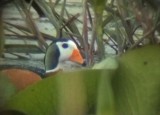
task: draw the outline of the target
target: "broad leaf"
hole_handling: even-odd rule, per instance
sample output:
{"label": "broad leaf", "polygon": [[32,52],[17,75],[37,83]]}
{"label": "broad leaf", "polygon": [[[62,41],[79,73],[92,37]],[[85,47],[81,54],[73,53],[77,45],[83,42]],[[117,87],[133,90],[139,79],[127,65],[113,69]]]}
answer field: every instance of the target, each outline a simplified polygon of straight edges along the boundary
{"label": "broad leaf", "polygon": [[115,72],[115,70],[100,69],[98,70],[86,70],[70,72],[66,72],[60,73],[55,76],[50,77],[45,79],[34,85],[29,87],[23,91],[14,96],[8,103],[5,107],[6,110],[16,110],[27,114],[28,115],[43,115],[45,114],[50,115],[57,114],[66,115],[66,114],[70,115],[81,114],[79,115],[87,114],[110,115],[156,115],[160,113],[159,109],[160,101],[160,73],[159,69],[160,65],[160,46],[146,46],[132,51],[132,50],[123,55],[118,59],[119,65]]}
{"label": "broad leaf", "polygon": [[158,46],[144,46],[146,47],[139,48],[136,50],[130,51],[125,54],[120,58],[119,63],[119,68],[113,80],[113,84],[112,84],[116,103],[117,113],[119,113],[119,115],[156,115],[160,113],[160,69],[159,71],[160,63],[160,47]]}
{"label": "broad leaf", "polygon": [[16,88],[15,87],[4,74],[0,73],[0,108],[4,106],[4,105],[16,92]]}
{"label": "broad leaf", "polygon": [[[56,114],[67,115],[65,114],[71,115],[75,115],[89,113],[95,113],[96,111],[97,95],[98,91],[99,82],[102,76],[107,77],[111,76],[112,71],[100,70],[81,70],[83,71],[66,72],[60,73],[53,77],[49,77],[32,86],[27,88],[18,94],[13,98],[10,100],[6,107],[6,109],[11,109],[23,112],[27,114],[28,115],[45,115],[43,114],[50,115]],[[111,88],[110,90],[106,90],[106,92],[110,93]],[[108,82],[110,81],[106,81],[106,83]]]}

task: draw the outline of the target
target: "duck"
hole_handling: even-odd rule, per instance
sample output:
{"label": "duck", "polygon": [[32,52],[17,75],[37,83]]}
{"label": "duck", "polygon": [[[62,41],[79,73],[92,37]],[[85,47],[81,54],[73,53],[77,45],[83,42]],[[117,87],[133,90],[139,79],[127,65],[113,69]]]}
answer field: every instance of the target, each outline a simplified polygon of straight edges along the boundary
{"label": "duck", "polygon": [[80,64],[84,64],[84,60],[81,54],[79,48],[78,50],[77,46],[73,40],[65,38],[60,38],[55,40],[48,46],[44,58],[44,63],[45,69],[46,70],[42,71],[42,74],[38,74],[38,72],[37,72],[22,68],[7,68],[0,71],[9,78],[9,81],[15,85],[17,91],[23,90],[24,89],[32,84],[34,84],[43,79],[42,77],[45,76],[45,77],[50,76],[54,76],[54,74],[60,71],[62,71],[63,67],[65,61],[71,61]]}
{"label": "duck", "polygon": [[52,73],[59,70],[63,68],[64,62],[69,60],[73,62],[80,63],[78,64],[82,64],[84,63],[84,59],[83,59],[81,54],[78,48],[77,49],[77,45],[72,40],[68,39],[59,39],[51,43],[46,52],[46,54],[44,60],[46,73]]}

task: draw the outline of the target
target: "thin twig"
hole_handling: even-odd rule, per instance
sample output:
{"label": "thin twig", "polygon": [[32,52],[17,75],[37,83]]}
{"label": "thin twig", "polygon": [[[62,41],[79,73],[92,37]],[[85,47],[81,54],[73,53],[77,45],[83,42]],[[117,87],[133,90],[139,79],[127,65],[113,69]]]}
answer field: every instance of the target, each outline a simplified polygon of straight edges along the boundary
{"label": "thin twig", "polygon": [[23,56],[19,54],[11,53],[7,53],[15,56],[16,56],[21,59],[28,59],[29,61],[30,58],[26,56]]}
{"label": "thin twig", "polygon": [[63,28],[71,23],[77,19],[80,15],[78,12],[77,14],[72,17],[63,24],[60,29],[64,29]]}
{"label": "thin twig", "polygon": [[148,36],[153,32],[156,30],[156,29],[160,24],[159,22],[156,27],[153,27],[152,30],[151,28],[149,32],[148,32],[142,37],[134,44],[129,48],[132,49],[134,48],[139,44],[146,38],[148,37],[146,36]]}

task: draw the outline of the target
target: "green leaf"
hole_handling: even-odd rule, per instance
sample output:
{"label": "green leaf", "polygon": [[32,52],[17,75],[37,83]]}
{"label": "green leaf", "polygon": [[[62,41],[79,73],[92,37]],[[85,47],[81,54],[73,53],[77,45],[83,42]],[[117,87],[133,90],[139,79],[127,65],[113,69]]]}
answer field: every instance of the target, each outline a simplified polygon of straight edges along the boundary
{"label": "green leaf", "polygon": [[109,57],[96,64],[91,68],[95,69],[117,69],[118,67],[118,60],[114,57]]}
{"label": "green leaf", "polygon": [[71,115],[89,113],[95,113],[96,109],[97,98],[98,88],[99,81],[101,77],[106,75],[105,72],[109,72],[111,71],[101,70],[81,70],[83,71],[65,72],[59,73],[55,76],[49,77],[43,80],[32,86],[27,88],[24,90],[20,92],[11,99],[6,106],[7,111],[8,110],[15,110],[20,111],[27,114],[28,115],[45,115],[43,114],[50,115],[56,114],[67,115],[65,114]]}
{"label": "green leaf", "polygon": [[[112,88],[112,79],[114,75],[114,72],[108,71],[107,71],[102,73],[106,75],[103,75],[100,79],[100,81],[98,89],[97,102],[97,109],[96,113],[98,113],[95,115],[115,115],[116,110],[115,107],[115,103],[114,96]],[[109,77],[106,77],[107,76]]]}
{"label": "green leaf", "polygon": [[15,94],[16,90],[15,86],[14,86],[4,74],[0,73],[0,107],[4,107],[3,106],[11,97],[12,96]]}
{"label": "green leaf", "polygon": [[121,56],[119,64],[119,68],[117,71],[115,76],[113,80],[113,84],[112,84],[116,103],[117,113],[125,115],[155,115],[159,114],[160,106],[160,73],[159,69],[160,65],[160,47],[158,46],[144,46],[146,47],[139,48],[135,50],[132,50]]}
{"label": "green leaf", "polygon": [[14,110],[25,113],[27,115],[45,115],[43,114],[51,115],[55,114],[66,115],[66,114],[71,115],[79,114],[82,115],[87,114],[108,115],[155,115],[159,114],[160,96],[160,73],[159,69],[160,65],[160,46],[153,46],[149,45],[135,50],[131,50],[127,52],[119,58],[119,67],[111,70],[104,69],[94,70],[85,70],[69,72],[65,72],[59,73],[55,76],[49,77],[33,85],[18,93],[12,98],[8,102],[5,107],[6,110]]}
{"label": "green leaf", "polygon": [[0,110],[0,115],[25,115],[27,114],[14,110],[2,110],[1,112]]}

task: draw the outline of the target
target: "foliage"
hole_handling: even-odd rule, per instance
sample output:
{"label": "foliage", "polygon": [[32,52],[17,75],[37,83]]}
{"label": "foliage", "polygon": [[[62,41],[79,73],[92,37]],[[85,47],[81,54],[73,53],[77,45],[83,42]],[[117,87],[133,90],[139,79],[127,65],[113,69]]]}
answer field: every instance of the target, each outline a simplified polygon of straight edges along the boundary
{"label": "foliage", "polygon": [[[6,108],[8,108],[16,110],[21,111],[27,114],[32,115],[39,114],[37,115],[52,114],[58,114],[58,113],[66,115],[66,114],[71,115],[88,113],[92,113],[95,112],[95,104],[97,99],[96,99],[98,92],[98,85],[99,83],[102,75],[105,73],[109,75],[107,76],[108,78],[110,74],[109,74],[104,71],[104,73],[103,74],[101,70],[83,70],[85,71],[66,72],[60,73],[53,77],[51,77],[47,78],[32,86],[23,91],[18,93],[9,103]],[[28,100],[32,100],[33,101],[28,101]]]}
{"label": "foliage", "polygon": [[84,70],[58,73],[57,75],[46,78],[37,83],[30,86],[24,90],[21,91],[11,98],[6,104],[3,109],[4,111],[13,110],[25,113],[27,115],[36,115],[34,114],[43,115],[45,114],[50,115],[54,114],[69,115],[76,115],[74,114],[82,115],[86,114],[107,115],[130,115],[128,114],[137,115],[155,115],[159,114],[159,106],[160,102],[159,98],[160,94],[159,90],[160,86],[159,68],[160,64],[159,60],[160,56],[159,53],[160,47],[151,45],[136,50],[132,50],[121,56],[118,60],[119,65],[118,68],[110,69],[88,70]]}
{"label": "foliage", "polygon": [[[62,3],[61,12],[56,12],[56,5],[60,4],[60,0],[58,0],[54,3],[50,0],[48,5],[45,1],[31,0],[28,8],[25,1],[16,0],[16,6],[28,26],[26,28],[19,25],[15,25],[5,21],[5,24],[10,25],[24,32],[26,36],[33,35],[31,38],[36,38],[39,44],[37,47],[41,49],[40,51],[44,53],[47,47],[46,40],[62,37],[69,37],[74,40],[86,59],[88,65],[92,65],[94,62],[94,56],[98,55],[100,60],[105,57],[105,51],[104,47],[106,44],[115,50],[116,54],[122,54],[122,56],[115,58],[118,60],[112,60],[114,64],[110,68],[108,58],[103,61],[98,65],[93,69],[68,72],[59,73],[55,76],[51,76],[15,94],[14,90],[14,86],[4,79],[0,79],[1,84],[0,89],[3,95],[0,101],[2,102],[1,107],[1,113],[16,112],[21,114],[34,115],[54,114],[67,115],[83,114],[112,115],[156,115],[160,113],[159,108],[160,102],[159,98],[160,94],[159,90],[160,86],[160,77],[159,69],[160,63],[159,46],[154,45],[159,43],[159,34],[160,30],[159,23],[159,12],[158,1],[142,0],[100,0],[103,2],[99,2],[96,0],[84,0],[83,5],[83,21],[79,20],[80,16],[79,14],[73,15],[67,10],[65,0]],[[56,35],[50,36],[40,32],[37,26],[31,16],[29,6],[30,8],[33,1],[36,2],[50,22],[56,29]],[[77,22],[81,22],[84,30],[80,30],[77,25]],[[88,32],[92,32],[92,36],[90,39]],[[142,47],[147,44],[155,44],[153,45]],[[137,50],[132,50],[133,48],[137,48]],[[31,47],[29,50],[32,53]],[[17,36],[20,36],[16,33]]]}
{"label": "foliage", "polygon": [[[113,19],[115,19],[115,27],[111,26],[116,29],[116,33],[110,32],[112,33],[108,35],[115,41],[116,41],[118,49],[117,53],[124,53],[126,50],[134,48],[140,45],[151,44],[157,44],[158,42],[158,35],[155,34],[156,31],[158,31],[159,23],[159,10],[153,10],[152,6],[147,2],[142,0],[128,0],[130,1],[124,0],[118,0],[120,1],[116,1],[116,5],[115,8],[117,10],[111,9],[113,8],[109,6],[110,4],[107,5],[106,11],[113,14]],[[115,5],[115,4],[110,5],[112,6]]]}
{"label": "foliage", "polygon": [[145,46],[147,47],[137,49],[137,50],[130,51],[123,55],[119,61],[119,68],[117,72],[116,73],[116,77],[113,81],[113,88],[115,96],[116,97],[118,96],[120,98],[116,98],[116,105],[118,110],[118,113],[125,115],[131,114],[136,115],[154,115],[159,114],[159,102],[160,104],[159,98],[160,94],[159,90],[160,86],[159,82],[160,78],[159,77],[160,73],[159,72],[158,67],[160,63],[158,57],[159,59],[159,55],[158,53],[160,49],[159,46]]}
{"label": "foliage", "polygon": [[[6,24],[14,27],[25,33],[29,32],[33,36],[30,36],[32,38],[36,38],[39,45],[37,48],[40,48],[42,53],[44,53],[47,46],[46,40],[51,39],[63,37],[69,37],[74,40],[84,56],[85,59],[88,66],[92,65],[95,61],[94,59],[95,55],[100,60],[104,59],[107,52],[105,48],[106,45],[110,46],[117,54],[123,54],[126,50],[134,48],[140,45],[151,44],[155,44],[159,43],[159,9],[156,5],[156,0],[152,2],[148,0],[144,1],[145,0],[109,0],[101,0],[101,2],[94,0],[84,0],[82,6],[83,9],[82,14],[78,13],[73,15],[67,8],[67,3],[65,0],[61,2],[57,0],[55,2],[49,1],[48,3],[43,0],[40,1],[36,0],[31,0],[28,6],[25,2],[26,1],[16,0],[15,5],[26,22],[27,28],[19,25],[15,25],[5,21]],[[41,32],[35,22],[30,13],[30,8],[33,3],[36,3],[42,11],[44,16],[48,18],[50,23],[55,27],[56,32],[53,36],[47,35]],[[57,11],[57,7],[61,4],[60,11]],[[32,53],[32,48],[30,48],[28,52]],[[83,27],[82,30],[79,27],[79,25]],[[17,33],[15,34],[18,36],[20,35]],[[11,33],[12,31],[7,28]],[[29,35],[30,34],[25,35],[29,37]],[[17,51],[15,50],[12,54]],[[91,38],[90,36],[89,32],[91,34]]]}
{"label": "foliage", "polygon": [[1,109],[4,105],[11,97],[12,96],[16,93],[16,89],[14,85],[12,83],[11,84],[9,80],[4,74],[0,73],[0,107]]}

